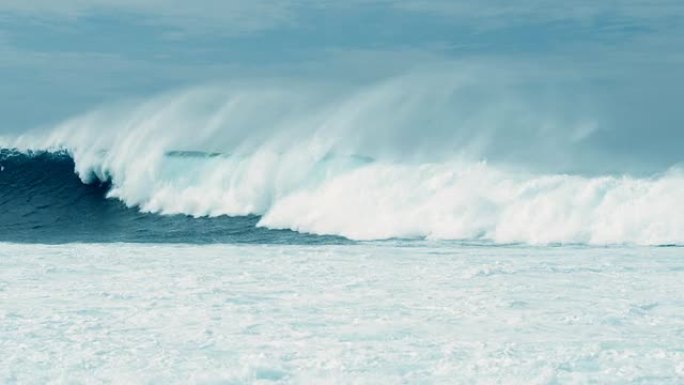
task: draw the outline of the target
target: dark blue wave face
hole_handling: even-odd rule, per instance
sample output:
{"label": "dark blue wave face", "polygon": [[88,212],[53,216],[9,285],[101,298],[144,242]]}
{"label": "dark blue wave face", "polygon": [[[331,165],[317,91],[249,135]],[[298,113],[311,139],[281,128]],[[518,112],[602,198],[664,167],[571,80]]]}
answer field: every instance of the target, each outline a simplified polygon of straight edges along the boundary
{"label": "dark blue wave face", "polygon": [[83,184],[75,173],[73,159],[64,153],[43,153],[25,154],[7,150],[0,150],[0,224],[0,242],[42,243],[98,242],[191,243],[240,243],[295,244],[345,243],[345,239],[339,237],[307,235],[288,230],[272,230],[256,227],[259,217],[255,216],[237,217],[195,218],[181,215],[165,216],[140,212],[134,208],[127,208],[120,200],[106,199],[109,183]]}

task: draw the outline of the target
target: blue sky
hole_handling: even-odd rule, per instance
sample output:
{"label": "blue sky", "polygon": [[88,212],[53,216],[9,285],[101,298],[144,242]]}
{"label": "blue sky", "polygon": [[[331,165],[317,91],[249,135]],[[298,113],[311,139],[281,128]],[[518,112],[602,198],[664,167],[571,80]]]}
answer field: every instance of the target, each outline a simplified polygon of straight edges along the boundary
{"label": "blue sky", "polygon": [[99,104],[192,85],[247,78],[333,79],[351,83],[361,83],[429,66],[455,62],[518,73],[528,80],[529,88],[552,83],[567,104],[582,94],[594,107],[602,128],[590,140],[616,153],[634,153],[660,167],[681,162],[681,145],[684,141],[684,122],[680,105],[684,95],[684,2],[672,0],[572,1],[521,0],[517,1],[373,0],[328,1],[296,0],[271,1],[249,0],[2,0],[0,4],[0,86],[2,132],[20,132],[35,126],[53,123]]}

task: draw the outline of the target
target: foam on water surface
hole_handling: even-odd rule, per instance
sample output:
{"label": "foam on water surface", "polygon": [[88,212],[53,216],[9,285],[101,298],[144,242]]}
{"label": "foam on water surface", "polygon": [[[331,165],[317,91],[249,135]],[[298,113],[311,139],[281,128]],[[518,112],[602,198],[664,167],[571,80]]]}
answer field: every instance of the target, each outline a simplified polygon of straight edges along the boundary
{"label": "foam on water surface", "polygon": [[364,244],[340,246],[195,246],[99,244],[50,246],[0,244],[0,383],[7,384],[404,384],[684,384],[684,261],[681,248],[549,248],[462,246],[416,243],[399,247],[392,244]]}

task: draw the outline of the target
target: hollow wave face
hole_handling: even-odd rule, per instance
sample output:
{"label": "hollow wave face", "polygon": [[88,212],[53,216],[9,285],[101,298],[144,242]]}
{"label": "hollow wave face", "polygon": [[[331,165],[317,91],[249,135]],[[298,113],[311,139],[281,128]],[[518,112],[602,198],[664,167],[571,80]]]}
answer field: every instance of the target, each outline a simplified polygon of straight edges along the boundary
{"label": "hollow wave face", "polygon": [[68,121],[51,130],[5,140],[5,146],[20,151],[63,151],[72,156],[76,172],[84,184],[107,182],[106,195],[144,213],[214,218],[254,216],[256,227],[344,237],[355,240],[407,238],[538,244],[593,244],[684,245],[684,173],[675,169],[647,177],[572,174],[544,169],[547,164],[561,171],[566,163],[581,156],[591,160],[593,152],[576,150],[596,128],[596,123],[583,113],[561,114],[518,93],[510,83],[473,83],[470,76],[409,76],[354,89],[331,85],[257,84],[198,88],[141,102],[105,107]]}

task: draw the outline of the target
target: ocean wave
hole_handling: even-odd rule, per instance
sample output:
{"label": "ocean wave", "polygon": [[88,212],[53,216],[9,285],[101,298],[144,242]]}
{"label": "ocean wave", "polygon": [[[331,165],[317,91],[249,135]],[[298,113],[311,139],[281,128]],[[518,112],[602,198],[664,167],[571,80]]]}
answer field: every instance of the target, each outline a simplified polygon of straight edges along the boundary
{"label": "ocean wave", "polygon": [[451,107],[467,101],[471,83],[458,79],[450,82],[401,78],[350,93],[331,92],[317,88],[257,87],[227,91],[221,88],[202,88],[158,97],[144,102],[105,107],[67,121],[54,129],[4,140],[5,145],[19,151],[63,151],[73,158],[75,170],[83,183],[107,182],[107,195],[143,212],[166,215],[181,214],[197,217],[258,216],[257,227],[342,236],[356,241],[398,238],[450,240],[474,240],[499,243],[555,244],[636,244],[641,245],[684,244],[684,174],[676,169],[645,177],[622,175],[578,175],[538,171],[513,162],[484,162],[483,148],[495,149],[482,138],[511,130],[524,137],[532,127],[554,126],[554,144],[530,135],[529,149],[544,162],[543,154],[589,135],[591,130],[582,119],[551,120],[543,114],[534,114],[521,102],[512,102],[495,94],[496,88],[484,95],[491,103],[454,112]]}
{"label": "ocean wave", "polygon": [[23,153],[0,149],[0,242],[41,243],[108,242],[163,243],[228,243],[285,244],[335,244],[349,242],[339,237],[314,236],[283,230],[270,230],[256,226],[259,218],[255,216],[209,218],[194,218],[183,215],[156,215],[142,212],[134,208],[127,208],[121,201],[105,198],[112,185],[107,181],[94,180],[85,185],[74,172],[75,164],[67,152],[40,152]]}
{"label": "ocean wave", "polygon": [[[183,214],[198,217],[243,216],[255,215],[260,218],[249,224],[274,229],[288,229],[306,233],[338,235],[357,240],[372,240],[394,238],[422,238],[442,240],[476,240],[500,243],[552,244],[559,243],[660,245],[665,244],[684,244],[684,219],[680,214],[684,208],[684,174],[674,171],[651,178],[611,177],[585,177],[566,175],[550,175],[540,176],[501,171],[484,163],[395,164],[358,157],[327,157],[305,168],[282,154],[256,154],[250,157],[164,155],[154,162],[134,163],[123,169],[111,170],[103,160],[89,165],[69,163],[62,154],[40,162],[44,174],[58,179],[49,183],[40,180],[32,186],[23,186],[24,193],[16,189],[21,180],[15,180],[10,186],[7,175],[18,165],[9,163],[7,153],[2,159],[4,190],[12,187],[14,196],[32,197],[32,210],[59,205],[61,211],[69,209],[69,205],[81,205],[79,213],[88,212],[96,220],[102,209],[98,198],[94,198],[97,205],[88,199],[95,193],[115,198],[143,212],[166,215]],[[65,178],[66,166],[81,170],[80,177],[94,187],[74,195],[74,183]],[[47,205],[39,203],[48,196],[53,197]],[[4,208],[15,203],[5,201]]]}

